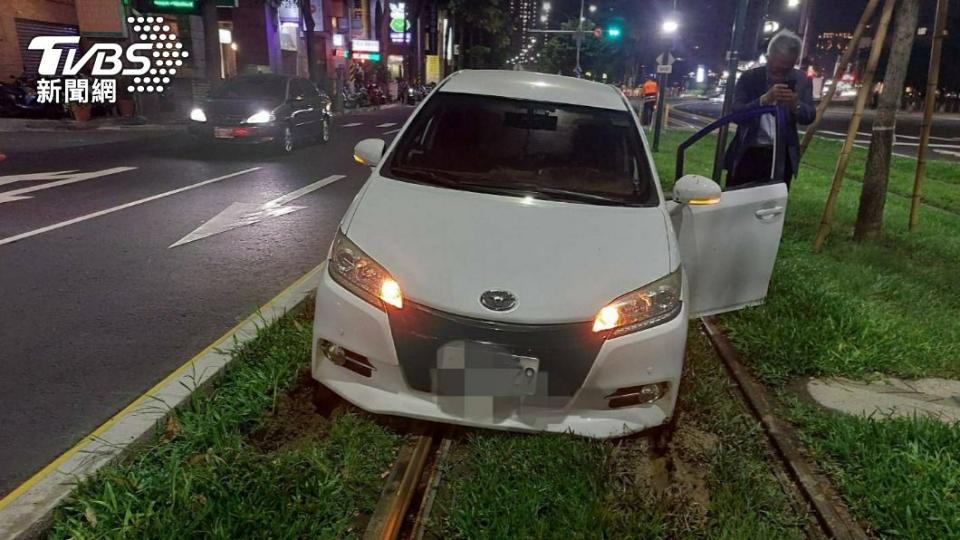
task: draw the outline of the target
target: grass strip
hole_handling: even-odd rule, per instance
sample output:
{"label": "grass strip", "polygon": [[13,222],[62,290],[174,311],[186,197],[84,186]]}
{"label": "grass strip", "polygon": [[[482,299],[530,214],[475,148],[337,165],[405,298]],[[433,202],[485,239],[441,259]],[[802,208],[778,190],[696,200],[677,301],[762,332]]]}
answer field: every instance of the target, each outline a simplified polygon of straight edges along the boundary
{"label": "grass strip", "polygon": [[663,458],[651,455],[645,437],[600,442],[574,436],[547,434],[522,435],[484,431],[471,432],[453,451],[444,471],[445,484],[440,487],[432,530],[440,538],[692,538],[706,536],[718,538],[802,538],[807,517],[795,510],[793,499],[782,489],[761,429],[736,399],[732,386],[703,336],[693,331],[681,394],[679,428],[670,451]]}
{"label": "grass strip", "polygon": [[[914,160],[893,157],[884,236],[876,242],[858,243],[850,239],[859,199],[860,183],[846,181],[839,198],[834,229],[824,253],[815,256],[811,250],[839,150],[837,142],[816,139],[805,157],[801,172],[791,191],[785,231],[769,296],[764,306],[724,316],[724,324],[760,379],[776,387],[797,377],[840,375],[866,379],[883,373],[909,378],[929,376],[957,377],[960,373],[960,283],[955,279],[960,263],[960,178],[956,164],[940,161],[930,162],[919,231],[907,232],[909,202],[905,197],[912,188]],[[882,537],[927,538],[960,538],[960,425],[945,425],[930,419],[857,418],[834,413],[789,399],[785,410],[813,455],[828,472],[856,516]],[[664,136],[664,150],[655,157],[661,170],[672,170],[675,148],[689,134],[673,131]],[[700,143],[691,150],[694,172],[710,171],[713,147]],[[856,149],[848,176],[862,178],[866,151]]]}
{"label": "grass strip", "polygon": [[211,391],[199,392],[189,404],[170,418],[154,440],[124,461],[101,469],[94,477],[80,484],[72,499],[57,511],[49,536],[55,538],[185,538],[189,537],[340,538],[358,535],[357,517],[372,511],[381,486],[380,474],[389,467],[401,439],[364,416],[346,411],[327,420],[302,407],[310,407],[309,391],[292,397],[286,393],[307,381],[312,331],[312,305],[260,329],[256,338],[233,353],[233,360]]}
{"label": "grass strip", "polygon": [[[838,144],[819,140],[811,147],[791,191],[786,224],[777,265],[766,304],[758,309],[745,310],[723,318],[733,341],[746,356],[759,377],[767,383],[781,384],[800,375],[840,375],[864,377],[879,373],[908,377],[960,375],[960,321],[955,317],[960,310],[960,283],[955,276],[960,264],[960,216],[925,206],[919,232],[907,232],[909,201],[891,195],[886,204],[886,235],[878,242],[858,243],[851,239],[861,185],[847,181],[838,200],[835,228],[822,255],[814,255],[811,247],[829,187],[830,174],[805,165],[810,161],[821,162],[837,158]],[[661,175],[672,178],[676,147],[690,133],[668,130],[663,137],[663,150],[655,156]],[[689,170],[699,173],[712,169],[713,143],[709,138],[689,149]],[[906,159],[895,157],[891,182],[905,182]],[[934,161],[930,180],[947,182],[951,168]]]}

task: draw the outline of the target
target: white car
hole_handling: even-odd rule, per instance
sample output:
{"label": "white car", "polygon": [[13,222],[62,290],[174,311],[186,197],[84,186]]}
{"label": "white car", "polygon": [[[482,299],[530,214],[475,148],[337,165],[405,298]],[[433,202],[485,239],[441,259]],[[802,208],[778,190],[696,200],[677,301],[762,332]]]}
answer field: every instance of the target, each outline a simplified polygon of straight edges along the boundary
{"label": "white car", "polygon": [[566,77],[514,71],[461,71],[447,78],[416,110],[386,152],[383,140],[367,139],[356,146],[354,159],[371,167],[371,175],[347,211],[329,253],[328,268],[317,291],[312,372],[318,381],[351,403],[372,412],[480,427],[525,431],[569,432],[599,438],[621,436],[668,423],[673,414],[684,360],[689,319],[760,303],[765,298],[781,236],[787,193],[784,183],[766,183],[725,193],[710,179],[691,175],[678,180],[671,199],[664,195],[643,133],[624,95],[609,86]]}

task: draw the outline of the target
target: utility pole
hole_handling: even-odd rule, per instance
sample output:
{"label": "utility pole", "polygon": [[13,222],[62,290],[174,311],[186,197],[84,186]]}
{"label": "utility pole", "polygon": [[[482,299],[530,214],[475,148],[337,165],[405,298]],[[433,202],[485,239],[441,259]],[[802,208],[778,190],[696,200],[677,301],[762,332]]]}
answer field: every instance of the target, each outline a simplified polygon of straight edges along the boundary
{"label": "utility pole", "polygon": [[[735,88],[745,25],[750,0],[738,0],[731,40],[731,46],[728,52],[728,74],[722,111],[722,116],[726,116],[731,112],[735,95]],[[724,125],[719,129],[713,174],[713,178],[717,183],[721,181],[725,151],[729,130],[729,125]]]}
{"label": "utility pole", "polygon": [[212,85],[221,78],[221,54],[219,38],[219,32],[218,9],[216,4],[216,0],[203,0],[201,7],[202,22],[203,26],[205,62],[205,73],[208,83]]}
{"label": "utility pole", "polygon": [[[672,69],[671,54],[673,37],[678,28],[678,24],[675,18],[678,0],[674,0],[673,9],[673,13],[670,19],[663,22],[662,31],[666,39],[664,50],[662,54],[663,63],[658,62],[658,94],[657,111],[654,134],[653,151],[658,153],[660,143],[661,133],[663,126],[665,107],[665,97],[667,88],[669,81],[669,73]],[[660,65],[665,65],[669,68],[661,68]]]}
{"label": "utility pole", "polygon": [[804,59],[809,53],[812,48],[810,41],[812,34],[812,17],[815,0],[805,0],[801,13],[798,29],[802,36],[803,43],[800,56],[801,66]]}

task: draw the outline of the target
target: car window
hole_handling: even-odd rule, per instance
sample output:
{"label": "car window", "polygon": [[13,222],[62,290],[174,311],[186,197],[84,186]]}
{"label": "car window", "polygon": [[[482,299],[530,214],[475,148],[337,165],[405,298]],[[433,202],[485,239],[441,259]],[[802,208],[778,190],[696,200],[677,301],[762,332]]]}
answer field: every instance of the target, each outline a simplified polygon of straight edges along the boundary
{"label": "car window", "polygon": [[303,96],[306,98],[314,98],[320,95],[318,90],[316,86],[311,82],[302,78],[297,81],[299,83],[299,87]]}
{"label": "car window", "polygon": [[242,77],[229,80],[211,92],[210,97],[217,99],[263,99],[280,100],[284,98],[286,87],[286,79],[279,77]]}
{"label": "car window", "polygon": [[652,170],[643,151],[636,125],[629,112],[561,104],[452,93],[439,93],[429,99],[397,146],[384,173],[395,179],[440,185],[451,188],[541,197],[590,203],[650,206],[658,203]]}

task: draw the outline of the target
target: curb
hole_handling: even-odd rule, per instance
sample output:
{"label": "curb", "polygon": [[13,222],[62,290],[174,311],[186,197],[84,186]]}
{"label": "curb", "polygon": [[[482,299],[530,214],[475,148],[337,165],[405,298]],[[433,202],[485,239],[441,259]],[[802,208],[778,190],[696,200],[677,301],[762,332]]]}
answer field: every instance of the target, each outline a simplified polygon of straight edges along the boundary
{"label": "curb", "polygon": [[91,476],[102,467],[124,457],[136,443],[148,440],[171,412],[187,403],[194,392],[200,389],[221,373],[231,360],[231,352],[255,337],[259,327],[272,323],[304,302],[318,285],[326,263],[321,263],[289,286],[259,309],[177,369],[0,500],[0,538],[20,540],[40,537],[50,525],[54,512],[63,500],[68,497],[79,482]]}

